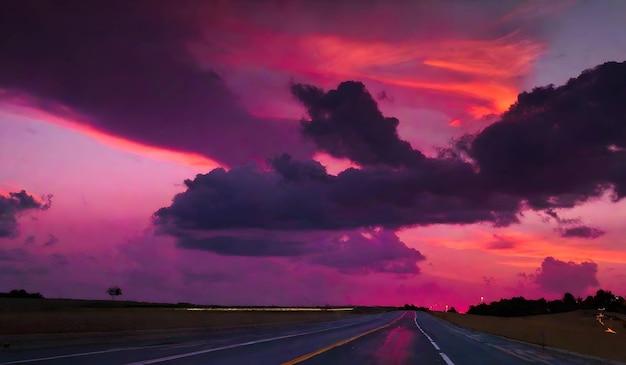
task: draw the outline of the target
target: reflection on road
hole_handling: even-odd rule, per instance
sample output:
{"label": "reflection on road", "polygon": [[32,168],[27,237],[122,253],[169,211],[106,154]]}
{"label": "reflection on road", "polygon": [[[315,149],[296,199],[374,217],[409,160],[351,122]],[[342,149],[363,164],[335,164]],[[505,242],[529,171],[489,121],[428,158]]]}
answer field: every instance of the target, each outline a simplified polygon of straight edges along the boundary
{"label": "reflection on road", "polygon": [[383,363],[392,365],[401,364],[405,364],[410,355],[412,350],[409,345],[413,340],[416,335],[416,331],[411,331],[404,327],[400,326],[396,327],[389,331],[381,348],[376,352],[375,356],[379,363]]}

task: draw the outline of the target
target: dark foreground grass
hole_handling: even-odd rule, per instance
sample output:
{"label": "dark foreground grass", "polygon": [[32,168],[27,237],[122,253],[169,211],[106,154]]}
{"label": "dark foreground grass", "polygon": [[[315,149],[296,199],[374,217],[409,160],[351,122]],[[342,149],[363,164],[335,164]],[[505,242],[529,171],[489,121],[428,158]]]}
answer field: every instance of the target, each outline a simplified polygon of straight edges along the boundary
{"label": "dark foreground grass", "polygon": [[620,361],[626,361],[626,327],[623,320],[618,318],[604,320],[605,325],[618,333],[611,333],[605,332],[606,328],[601,325],[595,318],[596,311],[576,311],[566,313],[521,317],[495,317],[465,314],[445,313],[432,313],[437,316],[460,326],[509,338],[531,343],[558,348],[582,354]]}
{"label": "dark foreground grass", "polygon": [[360,315],[353,311],[313,311],[309,312],[243,311],[221,311],[187,310],[185,308],[199,308],[188,304],[172,304],[113,301],[68,300],[70,299],[6,299],[0,299],[0,335],[96,332],[155,330],[193,328],[212,329],[247,326],[332,320]]}

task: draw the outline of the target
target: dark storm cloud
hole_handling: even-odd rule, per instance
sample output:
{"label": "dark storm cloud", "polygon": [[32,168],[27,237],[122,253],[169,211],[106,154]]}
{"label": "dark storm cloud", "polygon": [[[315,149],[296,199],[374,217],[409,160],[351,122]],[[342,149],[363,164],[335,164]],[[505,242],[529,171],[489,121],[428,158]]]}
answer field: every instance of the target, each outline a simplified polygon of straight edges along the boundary
{"label": "dark storm cloud", "polygon": [[400,139],[397,132],[399,120],[395,118],[387,118],[382,115],[376,102],[360,82],[349,81],[341,83],[336,90],[325,92],[321,89],[310,85],[295,84],[291,86],[291,92],[306,108],[310,119],[302,121],[303,132],[304,136],[314,141],[319,149],[339,158],[347,158],[363,166],[378,165],[397,167],[415,165],[424,159],[424,154],[412,148],[408,142]]}
{"label": "dark storm cloud", "polygon": [[[575,233],[583,232],[569,225],[581,223],[577,220],[561,219],[553,209],[571,207],[599,196],[614,186],[614,200],[620,200],[626,190],[626,84],[626,63],[608,63],[588,71],[559,88],[547,87],[520,94],[518,102],[498,121],[474,136],[464,136],[437,158],[428,158],[397,137],[397,120],[383,117],[371,95],[358,82],[345,82],[329,92],[310,86],[293,84],[292,91],[307,108],[310,119],[303,121],[303,134],[314,141],[319,148],[337,157],[347,157],[361,165],[363,169],[349,169],[336,176],[329,175],[316,161],[295,161],[285,154],[269,161],[269,170],[261,170],[252,165],[225,170],[218,169],[184,182],[188,189],[174,198],[171,205],[156,212],[153,219],[161,231],[182,238],[223,230],[249,229],[287,231],[340,230],[379,226],[389,229],[419,225],[489,222],[501,227],[519,222],[517,215],[524,209],[542,210]],[[498,243],[493,248],[507,248],[509,244]]]}
{"label": "dark storm cloud", "polygon": [[178,239],[178,247],[205,250],[228,256],[296,256],[304,254],[311,251],[311,248],[307,249],[307,245],[296,241],[282,241],[278,239],[253,237],[249,238],[234,236],[220,236],[204,238],[198,238],[191,236],[183,236]]}
{"label": "dark storm cloud", "polygon": [[24,212],[36,210],[47,210],[51,205],[51,195],[47,197],[45,201],[42,202],[38,200],[33,196],[23,190],[19,192],[10,192],[8,196],[0,195],[0,238],[16,238],[19,234],[19,225],[17,221],[18,216]]}
{"label": "dark storm cloud", "polygon": [[559,229],[561,237],[572,237],[593,239],[598,238],[606,233],[602,230],[597,228],[586,226],[575,226],[577,227],[563,228]]}
{"label": "dark storm cloud", "polygon": [[471,186],[464,186],[468,191],[454,191],[454,184],[466,180],[471,184],[471,170],[455,169],[455,163],[451,161],[448,170],[444,161],[438,169],[408,170],[397,171],[387,168],[359,170],[350,168],[336,176],[329,175],[314,161],[302,163],[283,156],[278,158],[280,170],[264,171],[250,165],[229,170],[216,169],[207,174],[199,174],[192,180],[185,180],[187,190],[175,196],[171,206],[160,209],[155,213],[155,223],[166,232],[183,237],[191,231],[210,231],[226,229],[302,230],[330,230],[351,229],[368,226],[381,226],[390,229],[413,225],[424,225],[442,223],[466,224],[487,221],[505,225],[515,222],[519,201],[508,196],[472,194]]}
{"label": "dark storm cloud", "polygon": [[583,262],[579,264],[572,262],[561,261],[552,257],[546,257],[542,263],[536,274],[529,275],[539,287],[548,292],[561,293],[570,292],[580,296],[587,288],[598,286],[598,281],[596,277],[598,268],[597,264],[592,262]]}
{"label": "dark storm cloud", "polygon": [[559,87],[550,86],[538,88],[529,93],[520,94],[517,102],[503,116],[501,120],[487,127],[477,135],[468,152],[480,167],[480,173],[494,189],[524,197],[531,207],[537,209],[546,209],[554,207],[572,207],[577,204],[602,195],[611,185],[615,191],[615,200],[621,199],[626,193],[626,105],[626,63],[611,62],[583,72],[579,77],[571,79],[564,85]]}
{"label": "dark storm cloud", "polygon": [[82,2],[59,0],[1,1],[0,9],[0,88],[11,94],[25,94],[35,99],[36,107],[63,115],[63,107],[68,107],[87,117],[84,121],[101,130],[143,143],[179,150],[196,152],[230,165],[285,152],[301,157],[307,156],[311,149],[301,142],[297,122],[259,119],[248,114],[229,90],[220,76],[209,68],[199,68],[187,49],[188,43],[203,36],[192,18],[198,1],[167,2],[131,1]]}

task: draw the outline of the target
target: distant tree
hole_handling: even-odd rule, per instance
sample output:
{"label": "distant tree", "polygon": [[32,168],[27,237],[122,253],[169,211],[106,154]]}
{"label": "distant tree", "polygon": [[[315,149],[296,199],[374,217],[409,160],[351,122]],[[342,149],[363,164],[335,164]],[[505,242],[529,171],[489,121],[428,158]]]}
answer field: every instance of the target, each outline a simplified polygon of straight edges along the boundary
{"label": "distant tree", "polygon": [[481,303],[481,304],[474,306],[476,305],[471,305],[467,313],[470,314],[487,315],[491,315],[493,314],[491,306],[485,303]]}
{"label": "distant tree", "polygon": [[107,289],[107,293],[111,296],[113,301],[114,301],[115,296],[119,296],[122,295],[122,291],[121,288],[117,287],[111,287]]}
{"label": "distant tree", "polygon": [[578,309],[578,304],[576,299],[572,293],[566,292],[564,295],[562,300],[565,312],[566,311],[572,311]]}
{"label": "distant tree", "polygon": [[4,297],[5,298],[23,298],[38,299],[42,299],[44,298],[42,294],[38,293],[29,293],[23,289],[19,289],[21,290],[12,290],[8,293],[0,293],[0,298]]}
{"label": "distant tree", "polygon": [[457,313],[459,312],[455,309],[456,308],[452,306],[448,311],[450,313]]}
{"label": "distant tree", "polygon": [[567,311],[564,302],[560,300],[554,300],[548,302],[548,306],[550,313],[559,313]]}
{"label": "distant tree", "polygon": [[601,289],[599,289],[594,297],[594,305],[598,308],[606,308],[610,302],[613,297],[613,295],[610,291],[606,291]]}
{"label": "distant tree", "polygon": [[582,303],[581,308],[584,309],[595,309],[594,297],[589,295],[585,299]]}

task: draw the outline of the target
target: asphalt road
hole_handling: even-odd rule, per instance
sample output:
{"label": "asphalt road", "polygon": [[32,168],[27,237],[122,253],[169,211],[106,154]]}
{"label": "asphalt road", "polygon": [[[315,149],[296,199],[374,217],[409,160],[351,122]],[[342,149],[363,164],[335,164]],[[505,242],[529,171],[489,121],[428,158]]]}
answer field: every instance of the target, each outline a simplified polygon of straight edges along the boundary
{"label": "asphalt road", "polygon": [[138,340],[121,346],[103,345],[77,346],[32,350],[13,350],[0,352],[0,365],[17,364],[73,364],[106,365],[123,364],[127,365],[170,364],[341,364],[441,364],[449,365],[480,364],[576,364],[589,363],[581,358],[567,358],[544,352],[539,348],[460,328],[422,312],[393,312],[321,323],[271,328],[244,329],[218,332],[209,335],[181,336],[165,341]]}

